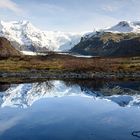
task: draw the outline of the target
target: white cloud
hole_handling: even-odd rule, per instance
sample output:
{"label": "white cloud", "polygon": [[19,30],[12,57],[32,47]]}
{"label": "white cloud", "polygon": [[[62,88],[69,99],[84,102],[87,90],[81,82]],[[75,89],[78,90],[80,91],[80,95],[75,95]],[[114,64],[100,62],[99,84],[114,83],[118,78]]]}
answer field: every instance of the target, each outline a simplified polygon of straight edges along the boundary
{"label": "white cloud", "polygon": [[2,8],[10,10],[16,13],[17,13],[17,14],[22,12],[21,8],[14,2],[11,0],[0,0],[0,8]]}

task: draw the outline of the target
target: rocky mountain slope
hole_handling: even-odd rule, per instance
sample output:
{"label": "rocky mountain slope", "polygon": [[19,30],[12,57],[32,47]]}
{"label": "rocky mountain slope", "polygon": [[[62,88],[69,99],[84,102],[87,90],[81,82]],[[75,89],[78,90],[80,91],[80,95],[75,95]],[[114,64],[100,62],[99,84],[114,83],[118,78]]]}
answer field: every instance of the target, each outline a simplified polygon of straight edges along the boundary
{"label": "rocky mountain slope", "polygon": [[71,49],[71,52],[84,55],[102,56],[117,56],[115,57],[124,56],[139,56],[140,54],[140,34],[130,33],[118,33],[104,32],[100,33],[100,32],[96,34],[89,38],[85,38],[81,39],[80,43],[75,46],[75,47]]}
{"label": "rocky mountain slope", "polygon": [[22,54],[17,50],[11,45],[10,41],[9,41],[6,39],[2,37],[0,37],[0,57],[6,57],[15,56],[19,56]]}
{"label": "rocky mountain slope", "polygon": [[75,53],[83,55],[103,56],[117,56],[115,57],[122,56],[139,56],[140,54],[140,22],[127,22],[123,21],[112,27],[102,30],[88,34],[85,35],[77,45],[73,48],[71,50],[72,53]]}
{"label": "rocky mountain slope", "polygon": [[7,22],[1,21],[0,24],[0,36],[4,37],[11,41],[12,45],[21,51],[30,51],[34,52],[41,51],[66,51],[70,49],[80,42],[81,34],[71,33],[67,33],[56,31],[42,31],[31,24],[30,22],[26,21],[22,21],[16,22],[18,21],[11,22]]}

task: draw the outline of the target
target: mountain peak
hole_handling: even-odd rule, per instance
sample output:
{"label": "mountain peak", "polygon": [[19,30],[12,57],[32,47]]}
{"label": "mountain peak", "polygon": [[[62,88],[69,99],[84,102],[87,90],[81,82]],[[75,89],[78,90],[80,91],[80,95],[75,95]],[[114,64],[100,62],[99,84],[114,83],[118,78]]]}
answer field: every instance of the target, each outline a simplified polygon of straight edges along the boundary
{"label": "mountain peak", "polygon": [[138,21],[134,22],[126,21],[122,21],[117,24],[109,28],[105,29],[105,32],[113,32],[116,33],[114,32],[119,33],[130,33],[131,32],[136,33],[140,33],[140,22]]}
{"label": "mountain peak", "polygon": [[130,26],[130,22],[128,21],[120,21],[117,25],[117,26],[126,27],[126,26],[129,27]]}
{"label": "mountain peak", "polygon": [[31,24],[29,21],[25,20],[21,20],[17,23],[24,25]]}
{"label": "mountain peak", "polygon": [[[29,27],[35,29],[35,27],[36,26],[32,25],[32,23],[26,20],[19,20],[21,21],[10,22],[15,26],[21,26],[21,28],[24,27]],[[36,27],[36,29],[37,29],[37,28]]]}

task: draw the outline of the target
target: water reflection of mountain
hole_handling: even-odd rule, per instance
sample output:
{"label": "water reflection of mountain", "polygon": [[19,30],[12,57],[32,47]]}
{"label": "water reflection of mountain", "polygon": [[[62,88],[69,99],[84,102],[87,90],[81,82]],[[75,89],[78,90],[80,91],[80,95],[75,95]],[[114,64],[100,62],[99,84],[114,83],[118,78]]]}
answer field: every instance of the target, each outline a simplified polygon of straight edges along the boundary
{"label": "water reflection of mountain", "polygon": [[104,96],[119,95],[127,94],[131,95],[140,94],[140,81],[112,81],[106,80],[108,81],[104,80],[80,80],[82,81],[76,80],[78,81],[65,81],[65,82],[67,86],[76,85],[80,86],[82,91],[87,91],[88,94],[89,91],[94,93],[95,92],[99,92],[99,93],[101,92]]}
{"label": "water reflection of mountain", "polygon": [[104,100],[109,100],[116,103],[121,106],[140,106],[140,83],[139,81],[133,82],[135,81],[114,81],[94,80],[86,80],[78,81],[80,80],[70,81],[56,81],[52,80],[54,81],[49,81],[37,83],[19,84],[10,84],[12,85],[6,84],[0,84],[0,106],[3,107],[8,106],[13,107],[17,107],[26,108],[30,106],[36,101],[43,98],[55,97],[72,96],[81,96],[94,97],[94,99],[99,98]]}

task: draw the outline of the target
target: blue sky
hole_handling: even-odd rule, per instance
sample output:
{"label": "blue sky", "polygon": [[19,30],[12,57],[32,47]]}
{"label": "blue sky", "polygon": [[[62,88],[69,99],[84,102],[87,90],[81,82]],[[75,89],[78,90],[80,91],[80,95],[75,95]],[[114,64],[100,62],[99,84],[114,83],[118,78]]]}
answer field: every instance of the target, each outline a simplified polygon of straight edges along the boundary
{"label": "blue sky", "polygon": [[28,20],[34,24],[36,26],[42,29],[49,30],[54,30],[69,31],[73,32],[90,31],[94,30],[94,28],[100,28],[109,26],[114,24],[121,20],[126,20],[133,21],[140,20],[140,0],[0,0],[0,19],[3,20],[7,21],[16,20]]}

